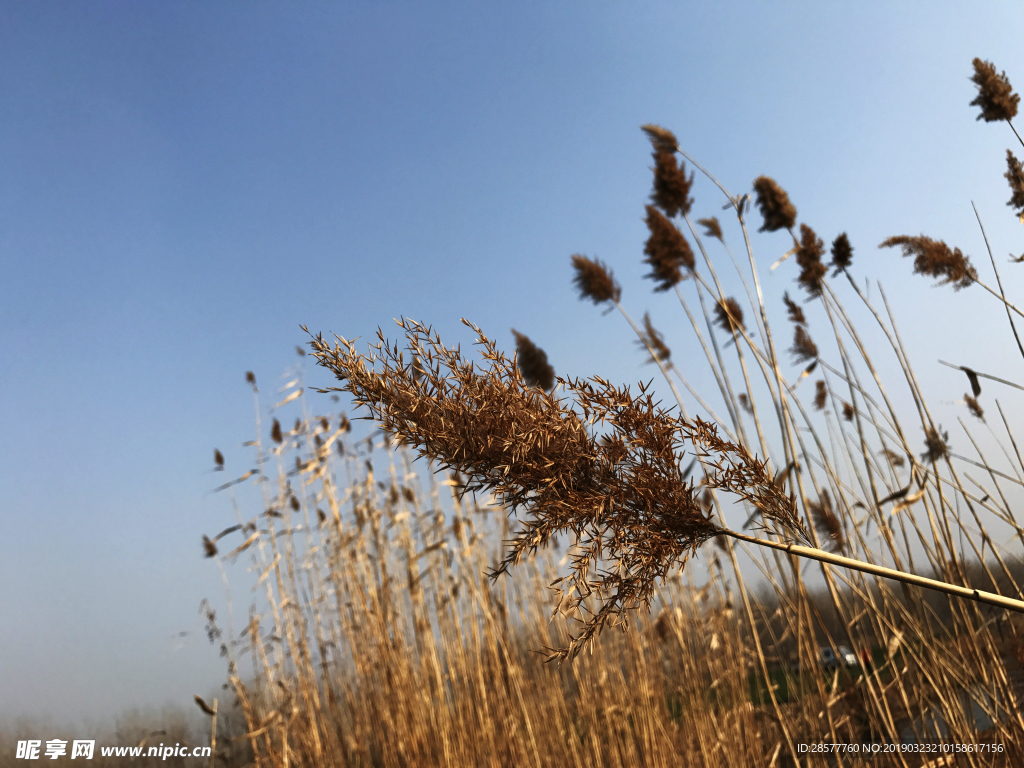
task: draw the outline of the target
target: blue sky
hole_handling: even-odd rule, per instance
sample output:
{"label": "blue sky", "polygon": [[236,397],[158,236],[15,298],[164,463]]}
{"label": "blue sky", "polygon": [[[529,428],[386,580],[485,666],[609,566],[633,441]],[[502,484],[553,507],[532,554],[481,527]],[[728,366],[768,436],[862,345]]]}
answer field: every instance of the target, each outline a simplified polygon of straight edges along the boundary
{"label": "blue sky", "polygon": [[[855,275],[883,281],[940,422],[955,428],[965,377],[936,364],[938,357],[1017,381],[1024,375],[1003,311],[976,288],[957,294],[912,274],[909,261],[874,246],[890,235],[927,233],[964,249],[987,282],[995,283],[970,202],[982,215],[1009,295],[1021,296],[1021,268],[1006,264],[1007,252],[1024,252],[1024,231],[1006,206],[1005,152],[1015,141],[1006,126],[975,122],[970,59],[992,59],[1020,90],[1024,75],[1020,44],[1024,12],[1018,3],[607,3],[60,3],[0,4],[0,440],[3,536],[0,540],[0,717],[109,718],[128,708],[182,703],[224,681],[224,664],[202,636],[199,600],[223,601],[220,576],[201,556],[200,537],[233,522],[227,499],[207,493],[223,478],[210,472],[214,446],[225,452],[229,473],[249,468],[241,442],[252,438],[252,399],[243,374],[253,369],[266,394],[275,390],[309,329],[368,339],[402,314],[433,325],[447,342],[471,342],[458,318],[469,318],[511,352],[513,326],[544,348],[559,374],[631,383],[653,377],[623,320],[575,299],[569,255],[580,252],[606,260],[623,284],[623,303],[638,320],[649,309],[685,374],[704,393],[714,386],[674,298],[653,294],[642,263],[651,151],[639,125],[663,124],[736,194],[767,173],[789,191],[800,217],[828,240],[846,230],[855,248]],[[790,247],[782,233],[753,239],[770,304],[794,287],[795,264],[767,274],[767,266]],[[720,193],[699,179],[694,213],[724,217]],[[309,366],[308,382],[326,386],[329,377]],[[1015,416],[1011,390],[998,393]]]}

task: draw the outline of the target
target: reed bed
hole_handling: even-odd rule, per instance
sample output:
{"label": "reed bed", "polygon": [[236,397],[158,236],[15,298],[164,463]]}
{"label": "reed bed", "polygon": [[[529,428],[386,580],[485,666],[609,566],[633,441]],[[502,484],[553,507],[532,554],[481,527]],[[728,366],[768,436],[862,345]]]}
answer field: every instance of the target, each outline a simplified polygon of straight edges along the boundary
{"label": "reed bed", "polygon": [[[240,480],[259,480],[265,510],[204,541],[206,554],[220,563],[246,557],[259,594],[241,636],[223,636],[211,608],[210,637],[223,645],[244,734],[222,734],[223,760],[269,766],[853,765],[874,744],[873,765],[1014,765],[1024,760],[1024,724],[1020,704],[1022,532],[1014,511],[1024,470],[1008,407],[990,395],[999,388],[1012,398],[1021,387],[956,363],[967,383],[963,415],[999,426],[1001,456],[988,458],[965,419],[959,423],[976,459],[957,453],[929,408],[882,285],[879,304],[859,288],[854,247],[844,232],[826,246],[775,179],[761,175],[750,194],[733,195],[681,148],[670,130],[647,125],[655,165],[644,259],[657,294],[675,293],[719,390],[712,394],[693,390],[648,314],[638,325],[626,311],[609,265],[577,253],[571,261],[580,298],[620,312],[676,397],[676,410],[661,409],[647,389],[557,377],[540,346],[513,330],[517,354],[510,359],[475,325],[481,360],[469,360],[421,323],[402,319],[403,348],[382,334],[366,355],[345,338],[310,340],[314,357],[381,429],[357,442],[344,415],[311,416],[302,382],[292,382],[275,408],[302,407],[293,427],[257,425],[257,468]],[[880,244],[914,259],[914,272],[1004,306],[1016,347],[1019,310],[1005,297],[994,257],[995,288],[962,251],[930,236],[894,235]],[[793,270],[801,296],[767,307],[749,222],[759,216],[763,238],[787,237],[793,248],[770,269]],[[992,63],[973,61],[979,119],[1012,125],[1019,99]],[[694,176],[687,162],[718,187],[736,222],[692,218]],[[818,648],[844,645],[864,654],[861,668],[824,670]],[[1024,216],[1024,175],[1012,151],[1006,153],[1014,214]],[[977,751],[921,754],[913,744],[974,745]],[[816,755],[802,747],[820,743],[857,745],[856,752]],[[900,414],[891,386],[907,387],[914,409]],[[878,351],[865,347],[864,317],[885,342]],[[745,259],[735,259],[726,231],[739,233]]]}

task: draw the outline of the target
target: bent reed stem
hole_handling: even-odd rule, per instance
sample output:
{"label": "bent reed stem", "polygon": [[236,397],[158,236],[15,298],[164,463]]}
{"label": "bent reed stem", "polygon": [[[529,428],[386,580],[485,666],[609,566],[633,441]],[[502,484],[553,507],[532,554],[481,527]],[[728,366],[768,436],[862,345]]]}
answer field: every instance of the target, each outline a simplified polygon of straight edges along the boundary
{"label": "bent reed stem", "polygon": [[986,604],[1024,613],[1024,601],[1014,599],[981,590],[961,587],[945,582],[834,554],[815,548],[758,538],[727,529],[721,529],[720,533],[745,542],[786,552],[793,555],[863,572],[942,592]]}

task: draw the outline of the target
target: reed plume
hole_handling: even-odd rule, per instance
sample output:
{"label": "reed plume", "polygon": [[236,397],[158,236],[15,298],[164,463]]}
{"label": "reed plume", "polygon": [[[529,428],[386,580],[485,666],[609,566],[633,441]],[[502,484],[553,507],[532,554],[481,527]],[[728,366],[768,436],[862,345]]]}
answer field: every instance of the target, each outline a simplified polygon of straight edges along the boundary
{"label": "reed plume", "polygon": [[814,403],[815,409],[820,411],[825,408],[827,401],[827,386],[823,380],[818,380],[816,383],[816,389]]}
{"label": "reed plume", "polygon": [[[658,361],[665,362],[669,361],[671,354],[671,350],[665,343],[663,339],[663,334],[655,329],[649,317],[649,313],[645,312],[643,320],[644,329],[641,333],[641,337],[636,343],[643,349],[648,352],[648,363],[654,363]],[[649,350],[654,350],[654,355],[650,354]]]}
{"label": "reed plume", "polygon": [[694,180],[694,173],[687,177],[684,164],[678,162],[675,154],[678,149],[678,143],[675,136],[668,130],[655,125],[646,125],[641,128],[647,135],[653,146],[652,156],[655,160],[653,186],[651,200],[657,206],[671,219],[678,214],[685,216],[689,213],[693,203],[690,193]]}
{"label": "reed plume", "polygon": [[901,467],[905,465],[905,459],[900,455],[888,448],[883,448],[880,452],[887,460],[889,463],[895,467]]}
{"label": "reed plume", "polygon": [[711,217],[698,219],[697,223],[705,228],[705,236],[714,238],[724,243],[723,233],[718,218],[713,216]]}
{"label": "reed plume", "polygon": [[984,411],[976,399],[968,394],[964,395],[965,402],[973,416],[984,422]]}
{"label": "reed plume", "polygon": [[673,133],[669,130],[653,124],[647,124],[640,127],[647,135],[653,146],[656,151],[660,151],[674,153],[678,151],[679,147],[677,139]]}
{"label": "reed plume", "polygon": [[555,375],[553,367],[549,364],[546,353],[538,347],[526,336],[512,329],[513,334],[516,340],[518,367],[528,385],[536,386],[545,391],[550,391],[554,385]]}
{"label": "reed plume", "polygon": [[783,301],[786,307],[789,320],[797,325],[806,325],[806,319],[801,307],[788,296],[788,292],[784,292]]}
{"label": "reed plume", "polygon": [[653,187],[651,200],[657,206],[670,218],[680,215],[687,216],[694,202],[690,193],[694,180],[694,173],[687,177],[684,163],[678,163],[675,154],[662,150],[656,150],[653,155],[655,161]]}
{"label": "reed plume", "polygon": [[818,358],[819,353],[816,345],[803,325],[797,325],[795,328],[794,343],[790,350],[791,353],[798,364],[809,362]]}
{"label": "reed plume", "polygon": [[1020,97],[1014,93],[1005,73],[998,74],[993,63],[975,57],[973,61],[974,73],[971,78],[979,92],[970,105],[980,107],[981,111],[976,119],[988,122],[1003,120],[1009,122],[1016,116]]}
{"label": "reed plume", "polygon": [[1010,186],[1012,194],[1011,198],[1007,204],[1017,210],[1018,214],[1024,215],[1024,167],[1021,162],[1013,154],[1010,150],[1007,150],[1007,163],[1008,169],[1005,176]]}
{"label": "reed plume", "polygon": [[621,288],[615,280],[611,270],[599,260],[577,254],[572,256],[572,263],[575,271],[574,282],[580,294],[581,299],[591,299],[595,305],[610,302],[617,303],[621,297]]}
{"label": "reed plume", "polygon": [[822,261],[825,251],[823,239],[818,238],[814,230],[805,224],[800,225],[801,239],[796,252],[796,261],[802,269],[797,281],[808,293],[811,298],[815,298],[821,295],[823,288],[823,280],[828,270]]}
{"label": "reed plume", "polygon": [[930,427],[926,429],[926,435],[925,439],[926,451],[920,455],[923,461],[934,463],[939,461],[947,456],[949,451],[948,443],[949,437],[948,432],[941,431],[941,427]]}
{"label": "reed plume", "polygon": [[[473,323],[462,321],[476,333],[487,368],[479,371],[422,324],[405,319],[398,322],[408,338],[408,351],[428,361],[426,378],[415,382],[399,348],[385,340],[381,331],[368,356],[357,353],[353,343],[339,337],[333,348],[318,335],[311,343],[318,364],[333,372],[343,385],[323,391],[346,391],[378,421],[381,429],[445,469],[466,476],[465,492],[493,492],[502,505],[520,518],[521,528],[510,542],[507,554],[489,576],[496,579],[561,531],[576,537],[572,575],[559,580],[559,604],[579,613],[588,595],[598,594],[602,605],[566,646],[555,650],[549,659],[570,660],[609,622],[625,624],[625,612],[650,603],[657,580],[685,563],[707,539],[723,531],[713,522],[679,467],[684,445],[690,442],[705,468],[704,486],[732,492],[761,512],[763,523],[807,542],[793,498],[774,483],[765,463],[749,455],[745,448],[720,439],[713,424],[679,420],[657,406],[642,383],[638,397],[597,377],[587,381],[556,379],[570,392],[581,415],[561,400],[530,387],[519,371]],[[616,566],[595,578],[589,575],[601,558]],[[611,432],[599,440],[588,432],[587,425],[610,426]]]}
{"label": "reed plume", "polygon": [[970,286],[977,278],[977,273],[967,257],[957,248],[952,250],[944,241],[937,241],[923,235],[914,237],[910,236],[896,236],[888,238],[880,244],[879,248],[901,247],[904,257],[915,256],[914,273],[942,279],[941,284],[952,284],[957,291]]}
{"label": "reed plume", "polygon": [[662,292],[670,289],[684,279],[681,267],[691,272],[695,266],[694,254],[688,242],[681,232],[654,206],[645,206],[647,215],[645,221],[650,233],[643,252],[648,256],[643,262],[650,266],[652,271],[644,276],[656,281],[655,291]]}
{"label": "reed plume", "polygon": [[787,194],[771,177],[761,176],[754,181],[753,185],[756,195],[756,202],[765,221],[759,231],[776,231],[782,229],[791,229],[795,225],[797,213]]}
{"label": "reed plume", "polygon": [[837,276],[842,272],[848,269],[852,263],[853,249],[845,232],[839,235],[833,242],[831,248],[832,261],[830,266],[834,267],[833,277]]}
{"label": "reed plume", "polygon": [[744,328],[744,314],[741,307],[735,298],[728,297],[719,301],[715,307],[716,323],[724,330],[734,335]]}

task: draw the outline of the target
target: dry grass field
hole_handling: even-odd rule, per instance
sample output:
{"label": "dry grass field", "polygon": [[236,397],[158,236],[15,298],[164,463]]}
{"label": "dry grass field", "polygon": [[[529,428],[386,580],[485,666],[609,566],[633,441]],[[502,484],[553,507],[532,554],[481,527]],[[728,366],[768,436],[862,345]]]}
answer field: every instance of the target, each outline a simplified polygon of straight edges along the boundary
{"label": "dry grass field", "polygon": [[[253,583],[232,586],[236,602],[253,589],[257,599],[232,639],[211,607],[209,639],[222,647],[229,669],[216,714],[216,761],[226,765],[289,766],[759,766],[864,764],[872,747],[871,765],[1024,765],[1022,530],[1015,509],[1024,472],[1014,427],[1016,387],[964,368],[963,433],[987,422],[1004,455],[963,459],[928,408],[900,336],[898,307],[866,294],[853,248],[844,234],[826,246],[774,179],[758,177],[752,197],[723,191],[732,218],[691,220],[689,165],[703,171],[664,127],[644,126],[655,160],[645,264],[657,292],[676,295],[720,387],[721,414],[692,390],[704,416],[688,413],[680,390],[690,386],[649,316],[637,323],[626,313],[611,269],[595,258],[572,256],[579,297],[621,313],[679,401],[668,410],[641,388],[557,378],[538,346],[516,332],[517,355],[510,359],[478,328],[479,360],[446,345],[425,326],[403,319],[401,344],[385,337],[366,353],[344,339],[311,338],[312,355],[380,428],[357,441],[343,413],[317,414],[298,383],[286,394],[305,414],[292,424],[257,424],[256,453],[263,509],[242,511],[221,534],[204,537],[205,553],[217,564],[248,562]],[[913,259],[917,274],[1004,305],[1014,339],[1024,314],[1001,291],[998,261],[993,286],[960,250],[928,237],[895,235],[882,245]],[[768,266],[754,258],[751,228],[792,235],[791,263],[803,295],[766,307],[760,281]],[[992,65],[974,60],[980,118],[1012,127],[1019,100]],[[830,671],[819,662],[820,647],[855,649],[862,665]],[[868,349],[848,303],[856,302],[882,333],[886,348]],[[1009,152],[1010,209],[1024,215],[1024,170]],[[735,267],[746,291],[727,296],[719,275]],[[906,386],[916,409],[901,414],[890,393]],[[819,744],[850,745],[855,751],[821,755],[804,749]],[[743,510],[750,524],[735,531],[725,523]],[[997,521],[1014,539],[989,535]]]}

